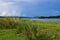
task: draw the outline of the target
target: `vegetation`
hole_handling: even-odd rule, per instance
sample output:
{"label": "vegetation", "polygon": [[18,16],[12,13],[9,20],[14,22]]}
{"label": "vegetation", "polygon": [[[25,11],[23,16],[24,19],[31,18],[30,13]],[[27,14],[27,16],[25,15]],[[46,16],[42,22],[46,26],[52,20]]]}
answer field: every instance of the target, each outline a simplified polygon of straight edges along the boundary
{"label": "vegetation", "polygon": [[0,18],[0,40],[60,40],[60,22],[49,22],[37,21],[33,20],[35,21],[31,20],[27,20],[19,18]]}
{"label": "vegetation", "polygon": [[60,18],[60,16],[40,16],[42,17],[37,17],[40,18]]}

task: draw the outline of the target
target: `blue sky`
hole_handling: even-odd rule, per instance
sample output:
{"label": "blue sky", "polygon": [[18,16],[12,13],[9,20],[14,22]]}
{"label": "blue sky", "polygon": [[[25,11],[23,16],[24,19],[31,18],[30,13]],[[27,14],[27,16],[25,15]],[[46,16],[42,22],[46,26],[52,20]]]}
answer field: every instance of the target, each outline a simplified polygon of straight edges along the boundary
{"label": "blue sky", "polygon": [[0,16],[54,16],[52,15],[56,16],[54,15],[60,15],[60,0],[0,0]]}

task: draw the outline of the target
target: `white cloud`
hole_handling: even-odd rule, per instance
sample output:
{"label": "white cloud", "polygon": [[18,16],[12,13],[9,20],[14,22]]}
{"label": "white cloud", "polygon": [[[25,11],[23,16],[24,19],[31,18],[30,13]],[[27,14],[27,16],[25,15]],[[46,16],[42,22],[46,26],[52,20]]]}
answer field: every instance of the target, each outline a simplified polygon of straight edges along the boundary
{"label": "white cloud", "polygon": [[0,14],[0,16],[4,16],[8,13],[5,11],[4,11]]}
{"label": "white cloud", "polygon": [[13,2],[0,2],[0,7],[3,7],[8,6],[13,4]]}
{"label": "white cloud", "polygon": [[16,10],[17,12],[18,8],[15,4],[14,6],[14,2],[0,2],[0,16],[13,16],[17,15],[16,12],[17,14]]}

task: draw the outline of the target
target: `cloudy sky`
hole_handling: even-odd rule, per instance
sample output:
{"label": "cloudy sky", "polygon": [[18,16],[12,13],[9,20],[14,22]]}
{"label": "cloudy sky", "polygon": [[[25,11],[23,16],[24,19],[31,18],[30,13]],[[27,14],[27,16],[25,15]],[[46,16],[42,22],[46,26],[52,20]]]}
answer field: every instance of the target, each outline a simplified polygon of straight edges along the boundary
{"label": "cloudy sky", "polygon": [[0,0],[0,16],[47,16],[56,15],[60,15],[60,0]]}

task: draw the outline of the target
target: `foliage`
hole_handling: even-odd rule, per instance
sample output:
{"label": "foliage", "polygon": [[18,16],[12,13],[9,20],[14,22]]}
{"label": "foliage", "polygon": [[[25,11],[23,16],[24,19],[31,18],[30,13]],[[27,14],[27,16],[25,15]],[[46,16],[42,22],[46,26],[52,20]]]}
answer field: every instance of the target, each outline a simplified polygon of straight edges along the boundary
{"label": "foliage", "polygon": [[[1,31],[2,33],[1,33],[2,35],[0,35],[0,36],[3,36],[3,33],[6,36],[8,32],[8,29],[16,29],[16,30],[14,30],[14,33],[13,34],[15,34],[16,33],[16,35],[21,36],[16,39],[19,40],[18,38],[23,38],[23,37],[21,37],[23,35],[24,36],[24,39],[21,39],[21,40],[24,40],[26,38],[26,40],[60,40],[60,22],[43,22],[43,21],[36,21],[34,20],[34,21],[33,20],[25,20],[25,19],[21,19],[21,18],[0,18],[0,28],[1,30],[4,30],[4,29],[7,30],[7,33],[6,34],[4,32],[6,32],[6,31],[3,32],[3,31]],[[5,37],[1,37],[1,38],[5,38]],[[12,34],[9,34],[9,35],[12,35]],[[11,33],[11,31],[9,33]],[[15,35],[13,35],[13,36],[15,36]],[[11,37],[12,37],[12,36]],[[10,38],[10,37],[9,38]],[[15,38],[15,37],[14,37]],[[4,40],[4,39],[3,39]],[[12,39],[11,40],[12,40]]]}

